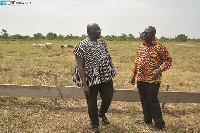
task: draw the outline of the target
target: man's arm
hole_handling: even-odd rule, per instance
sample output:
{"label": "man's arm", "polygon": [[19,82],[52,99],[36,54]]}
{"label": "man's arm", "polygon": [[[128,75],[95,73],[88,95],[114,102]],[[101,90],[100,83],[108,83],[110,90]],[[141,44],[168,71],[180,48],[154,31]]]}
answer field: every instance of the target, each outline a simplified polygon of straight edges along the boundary
{"label": "man's arm", "polygon": [[172,59],[168,51],[167,52],[167,48],[164,46],[162,54],[162,59],[163,61],[161,65],[160,66],[161,73],[163,71],[165,71],[171,67],[172,63]]}
{"label": "man's arm", "polygon": [[85,62],[84,59],[79,56],[75,56],[77,57],[77,61],[78,71],[83,84],[83,88],[82,88],[85,94],[85,95],[89,95],[90,93],[90,89],[88,85],[87,84],[85,76],[84,66]]}
{"label": "man's arm", "polygon": [[131,82],[132,85],[135,85],[135,78],[137,74],[137,64],[138,60],[139,56],[138,58],[139,54],[137,51],[137,56],[135,60],[135,62],[132,68]]}
{"label": "man's arm", "polygon": [[169,69],[172,64],[172,59],[170,55],[165,46],[163,46],[163,50],[162,55],[161,57],[163,61],[159,68],[154,70],[153,71],[153,75],[152,79],[156,79],[162,72],[167,70],[168,69]]}

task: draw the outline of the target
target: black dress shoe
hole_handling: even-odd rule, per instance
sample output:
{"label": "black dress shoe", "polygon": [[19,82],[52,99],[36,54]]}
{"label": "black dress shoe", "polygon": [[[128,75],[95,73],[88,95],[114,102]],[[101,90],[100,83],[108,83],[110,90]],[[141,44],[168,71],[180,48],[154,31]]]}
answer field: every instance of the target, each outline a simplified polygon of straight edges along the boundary
{"label": "black dress shoe", "polygon": [[163,129],[155,126],[149,130],[153,132],[156,131],[161,131]]}
{"label": "black dress shoe", "polygon": [[147,122],[143,119],[144,120],[136,120],[135,123],[138,124],[144,124],[144,123],[148,124],[152,124],[152,122]]}
{"label": "black dress shoe", "polygon": [[94,133],[100,133],[99,129],[96,127],[97,128],[93,128]]}
{"label": "black dress shoe", "polygon": [[105,116],[101,117],[103,122],[106,124],[110,124],[110,121],[106,118],[108,117]]}
{"label": "black dress shoe", "polygon": [[110,124],[110,122],[106,116],[104,115],[106,114],[102,115],[99,113],[101,112],[98,112],[98,116],[103,119],[101,120],[106,124]]}

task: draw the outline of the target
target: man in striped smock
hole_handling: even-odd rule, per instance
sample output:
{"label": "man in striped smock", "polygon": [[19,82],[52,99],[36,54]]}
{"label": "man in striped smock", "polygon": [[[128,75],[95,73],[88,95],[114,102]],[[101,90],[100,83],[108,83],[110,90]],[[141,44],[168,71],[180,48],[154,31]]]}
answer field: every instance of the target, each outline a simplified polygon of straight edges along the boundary
{"label": "man in striped smock", "polygon": [[133,71],[131,82],[134,86],[135,84],[135,78],[137,78],[137,87],[140,95],[140,99],[142,104],[144,119],[142,120],[138,120],[135,122],[139,124],[144,123],[148,124],[152,123],[152,119],[154,120],[155,124],[155,126],[150,130],[153,131],[158,131],[164,128],[165,124],[164,120],[163,120],[159,101],[157,97],[161,81],[161,78],[162,72],[166,70],[170,67],[172,63],[172,59],[169,54],[165,46],[159,42],[155,40],[155,37],[156,31],[155,27],[150,26],[145,29],[143,33],[142,32],[143,36],[144,43],[141,44],[138,50],[136,59],[132,69]]}
{"label": "man in striped smock", "polygon": [[[87,31],[88,37],[80,42],[75,47],[74,53],[76,58],[76,65],[75,72],[73,78],[73,80],[79,88],[81,86],[85,94],[88,106],[88,111],[92,127],[95,133],[99,133],[98,125],[99,127],[99,121],[98,117],[101,117],[103,122],[107,124],[111,123],[110,122],[105,115],[110,105],[113,95],[113,83],[112,78],[114,78],[117,73],[112,62],[107,46],[106,42],[102,39],[100,38],[101,30],[98,24],[94,23],[87,25]],[[100,95],[100,96],[102,100],[101,105],[99,110],[98,111],[97,102],[97,97],[99,91]]]}

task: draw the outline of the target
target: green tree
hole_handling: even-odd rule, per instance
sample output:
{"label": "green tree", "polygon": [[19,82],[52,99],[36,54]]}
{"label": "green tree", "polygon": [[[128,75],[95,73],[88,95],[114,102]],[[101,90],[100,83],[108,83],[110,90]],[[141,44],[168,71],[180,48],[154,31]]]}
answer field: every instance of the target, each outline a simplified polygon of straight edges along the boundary
{"label": "green tree", "polygon": [[127,35],[122,33],[120,37],[119,35],[120,41],[124,41],[128,40],[128,36]]}
{"label": "green tree", "polygon": [[113,41],[113,38],[111,36],[107,35],[101,38],[105,39],[107,41]]}
{"label": "green tree", "polygon": [[21,39],[22,39],[22,36],[20,34],[16,34],[14,35],[10,35],[10,39],[14,41],[14,40]]}
{"label": "green tree", "polygon": [[139,36],[140,34],[139,39],[142,40],[143,40],[143,34],[139,32]]}
{"label": "green tree", "polygon": [[9,35],[5,29],[2,29],[1,35],[2,33],[1,37],[4,39],[8,39]]}
{"label": "green tree", "polygon": [[82,40],[88,37],[88,35],[84,34],[80,37],[81,39]]}
{"label": "green tree", "polygon": [[22,36],[23,41],[24,40],[26,40],[31,36],[27,35],[26,36]]}
{"label": "green tree", "polygon": [[35,40],[45,39],[45,35],[44,37],[41,33],[38,33],[33,35]]}
{"label": "green tree", "polygon": [[135,39],[135,37],[131,34],[128,35],[130,41],[134,41]]}
{"label": "green tree", "polygon": [[176,38],[175,36],[175,41],[182,42],[183,42],[187,41],[187,37],[189,37],[184,34],[179,34]]}
{"label": "green tree", "polygon": [[58,40],[63,41],[64,39],[64,35],[62,35],[60,34],[57,38]]}
{"label": "green tree", "polygon": [[46,36],[46,37],[48,40],[52,40],[57,39],[57,34],[55,33],[49,32]]}
{"label": "green tree", "polygon": [[68,35],[65,37],[67,41],[68,40],[73,40],[73,38],[74,38],[72,34],[71,34],[69,35]]}
{"label": "green tree", "polygon": [[159,40],[163,42],[169,41],[169,38],[167,38],[163,36],[162,37],[161,36]]}
{"label": "green tree", "polygon": [[116,41],[118,37],[114,35],[111,35],[112,40],[114,41],[115,40]]}

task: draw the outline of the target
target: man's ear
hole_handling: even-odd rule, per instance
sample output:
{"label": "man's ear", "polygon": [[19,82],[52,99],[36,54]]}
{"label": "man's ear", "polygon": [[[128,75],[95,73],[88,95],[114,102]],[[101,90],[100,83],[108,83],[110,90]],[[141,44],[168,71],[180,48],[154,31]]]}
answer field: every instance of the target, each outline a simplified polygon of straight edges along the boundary
{"label": "man's ear", "polygon": [[88,34],[91,34],[92,32],[92,30],[89,30]]}

